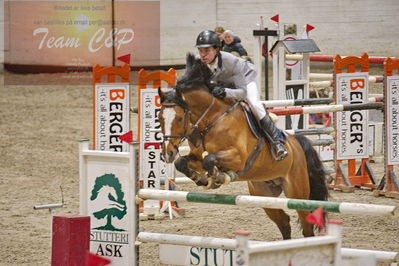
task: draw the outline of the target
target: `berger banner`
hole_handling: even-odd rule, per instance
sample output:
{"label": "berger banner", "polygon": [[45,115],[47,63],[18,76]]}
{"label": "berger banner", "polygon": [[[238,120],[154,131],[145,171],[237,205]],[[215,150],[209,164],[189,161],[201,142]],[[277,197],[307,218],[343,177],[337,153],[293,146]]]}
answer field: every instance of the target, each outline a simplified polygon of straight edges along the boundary
{"label": "berger banner", "polygon": [[94,110],[95,124],[94,128],[95,132],[94,137],[95,149],[103,151],[128,152],[129,144],[120,140],[119,137],[130,130],[130,85],[127,83],[97,83],[95,86],[95,93]]}
{"label": "berger banner", "polygon": [[392,123],[390,125],[386,125],[387,131],[387,143],[388,141],[387,150],[387,165],[395,165],[399,164],[399,76],[386,76],[387,88],[386,99],[385,104],[387,104],[387,115],[386,113],[388,123]]}
{"label": "berger banner", "polygon": [[[41,84],[65,84],[65,80],[71,81],[67,84],[87,84],[86,80],[91,78],[91,73],[83,73],[78,71],[89,70],[95,63],[103,66],[112,65],[114,60],[117,66],[123,64],[115,59],[126,54],[131,54],[131,61],[133,66],[159,66],[160,54],[160,6],[159,1],[5,1],[4,5],[5,41],[5,69],[23,72],[63,72],[67,74],[53,79],[40,79]],[[6,84],[32,84],[32,79],[13,79],[13,75],[9,74],[5,79]]]}
{"label": "berger banner", "polygon": [[[352,111],[343,111],[337,113],[337,143],[336,148],[337,156],[337,160],[353,159],[368,158],[368,110],[356,110]],[[336,94],[336,100],[337,104],[359,104],[368,102],[368,72],[360,72],[358,73],[342,73],[336,75],[337,85]]]}

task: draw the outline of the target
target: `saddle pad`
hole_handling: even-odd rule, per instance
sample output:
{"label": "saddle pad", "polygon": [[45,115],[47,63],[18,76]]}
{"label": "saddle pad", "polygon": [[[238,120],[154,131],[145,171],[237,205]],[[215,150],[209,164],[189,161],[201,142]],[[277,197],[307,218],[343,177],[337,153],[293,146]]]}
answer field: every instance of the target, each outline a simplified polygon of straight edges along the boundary
{"label": "saddle pad", "polygon": [[[262,130],[261,130],[258,122],[247,103],[243,101],[240,105],[246,117],[247,122],[254,136],[258,139],[262,138],[263,136]],[[284,144],[286,141],[287,137],[282,130],[278,129],[279,133],[279,138]]]}
{"label": "saddle pad", "polygon": [[256,119],[254,115],[250,109],[247,103],[243,102],[242,101],[240,105],[246,117],[247,122],[250,129],[254,136],[258,139],[262,138],[263,136],[261,132],[261,130]]}

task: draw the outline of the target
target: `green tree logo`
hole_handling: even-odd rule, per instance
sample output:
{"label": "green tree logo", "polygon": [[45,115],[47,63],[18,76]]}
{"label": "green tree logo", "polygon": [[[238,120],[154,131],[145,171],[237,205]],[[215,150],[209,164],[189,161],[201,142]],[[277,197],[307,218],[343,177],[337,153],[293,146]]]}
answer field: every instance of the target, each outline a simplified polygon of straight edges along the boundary
{"label": "green tree logo", "polygon": [[112,217],[116,217],[120,220],[126,215],[127,211],[126,201],[124,199],[124,194],[122,191],[121,185],[119,181],[114,174],[105,174],[96,178],[94,187],[91,193],[90,201],[96,200],[102,188],[106,186],[113,188],[115,190],[117,198],[116,198],[110,193],[108,194],[108,198],[110,202],[109,207],[93,213],[94,217],[98,219],[102,219],[107,217],[107,222],[105,226],[101,226],[93,229],[101,230],[118,231],[127,231],[123,229],[115,228],[112,224]]}

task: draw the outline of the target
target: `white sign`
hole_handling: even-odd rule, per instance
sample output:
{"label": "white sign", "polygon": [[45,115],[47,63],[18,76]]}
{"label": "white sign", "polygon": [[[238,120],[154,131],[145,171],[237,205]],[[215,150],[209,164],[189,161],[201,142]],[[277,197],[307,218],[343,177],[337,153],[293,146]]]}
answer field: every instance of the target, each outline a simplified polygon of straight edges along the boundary
{"label": "white sign", "polygon": [[[336,148],[337,160],[367,158],[369,154],[368,153],[368,110],[353,110],[355,111],[336,112],[337,122],[337,143]],[[353,104],[368,103],[368,73],[364,72],[359,73],[344,73],[336,75],[336,100],[337,104]]]}
{"label": "white sign", "polygon": [[[160,181],[166,177],[166,165],[164,161],[162,161],[161,154],[162,152],[161,147],[161,143],[163,139],[161,132],[156,132],[152,129],[160,129],[160,122],[158,118],[158,113],[160,112],[161,104],[157,89],[148,89],[140,89],[140,108],[139,112],[140,126],[139,135],[140,133],[140,177],[143,182],[143,188],[150,189],[160,189]],[[154,214],[159,208],[159,201],[155,200],[146,200],[144,203],[144,214]]]}
{"label": "white sign", "polygon": [[386,111],[387,109],[387,123],[390,123],[390,125],[386,125],[387,131],[387,137],[386,139],[387,143],[388,161],[388,165],[394,165],[399,164],[399,76],[387,76],[387,92],[385,96],[386,98],[385,103],[387,106]]}
{"label": "white sign", "polygon": [[133,181],[135,177],[135,164],[133,147],[131,144],[129,152],[116,152],[88,150],[88,141],[80,143],[80,214],[90,216],[90,251],[98,255],[103,256],[111,260],[113,265],[135,265],[135,231],[134,220],[136,212],[135,197],[134,198],[135,189]]}
{"label": "white sign", "polygon": [[130,130],[130,87],[128,83],[97,83],[95,86],[95,101],[94,105],[95,119],[95,128],[94,141],[96,150],[107,151],[124,152],[128,151],[128,143],[122,142],[118,137],[126,133]]}
{"label": "white sign", "polygon": [[227,249],[198,247],[188,246],[173,245],[167,244],[159,244],[160,255],[160,259],[161,263],[171,265],[196,265],[219,266],[234,266],[239,265],[235,263],[236,256],[236,251]]}

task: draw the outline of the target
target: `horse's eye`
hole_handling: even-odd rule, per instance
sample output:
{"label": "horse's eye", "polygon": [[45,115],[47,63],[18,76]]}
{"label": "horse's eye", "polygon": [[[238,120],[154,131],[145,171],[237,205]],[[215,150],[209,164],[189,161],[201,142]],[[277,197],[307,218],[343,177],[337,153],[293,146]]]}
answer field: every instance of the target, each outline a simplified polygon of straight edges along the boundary
{"label": "horse's eye", "polygon": [[177,117],[177,121],[180,122],[184,119],[181,117]]}

